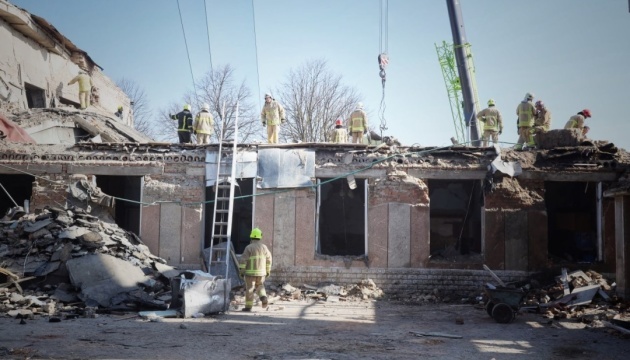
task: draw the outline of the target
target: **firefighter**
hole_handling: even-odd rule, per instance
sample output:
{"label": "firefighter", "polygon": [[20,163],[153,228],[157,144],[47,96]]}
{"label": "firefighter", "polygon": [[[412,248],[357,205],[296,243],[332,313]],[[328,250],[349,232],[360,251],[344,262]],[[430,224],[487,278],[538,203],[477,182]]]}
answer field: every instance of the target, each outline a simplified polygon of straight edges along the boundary
{"label": "firefighter", "polygon": [[266,245],[261,243],[262,233],[259,228],[253,228],[250,235],[251,242],[244,250],[239,262],[239,273],[244,279],[246,287],[245,307],[241,310],[247,312],[251,311],[254,301],[254,295],[257,294],[260,298],[262,308],[267,308],[268,301],[264,284],[265,278],[269,276],[272,263],[272,256]]}
{"label": "firefighter", "polygon": [[116,113],[115,111],[115,116],[119,117],[118,118],[122,119],[123,113],[123,107],[122,105],[118,106],[117,111]]}
{"label": "firefighter", "polygon": [[210,144],[210,138],[213,133],[213,128],[214,124],[212,115],[209,111],[209,106],[206,102],[202,106],[202,110],[196,116],[193,125],[193,130],[197,137],[197,144]]}
{"label": "firefighter", "polygon": [[332,142],[335,143],[347,143],[348,140],[347,131],[344,127],[343,129],[343,123],[341,119],[337,119],[335,124],[335,128],[333,131],[332,138]]}
{"label": "firefighter", "polygon": [[503,126],[502,118],[501,114],[499,110],[495,108],[495,102],[492,98],[487,101],[488,107],[484,109],[477,114],[477,118],[484,123],[482,141],[482,146],[487,148],[490,137],[491,137],[494,145],[498,144],[498,135],[502,134]]}
{"label": "firefighter", "polygon": [[84,71],[80,70],[77,75],[66,85],[71,85],[78,81],[79,85],[79,91],[80,109],[85,109],[90,106],[90,94],[93,84],[91,77]]}
{"label": "firefighter", "polygon": [[191,134],[193,121],[193,117],[191,111],[190,112],[191,107],[189,104],[185,104],[182,111],[174,115],[171,115],[171,119],[178,121],[177,130],[179,139],[179,143],[183,144],[191,142]]}
{"label": "firefighter", "polygon": [[277,144],[278,142],[279,125],[285,123],[286,121],[284,108],[268,93],[264,96],[265,104],[261,112],[261,119],[263,127],[267,126],[267,131],[268,143],[273,144]]}
{"label": "firefighter", "polygon": [[551,114],[543,102],[539,100],[535,103],[536,115],[534,121],[534,126],[533,130],[534,140],[537,147],[539,142],[539,134],[545,133],[550,130],[551,124]]}
{"label": "firefighter", "polygon": [[349,128],[351,132],[352,138],[352,143],[362,143],[363,134],[367,133],[368,127],[368,120],[367,115],[363,109],[363,103],[359,102],[357,105],[355,110],[350,114],[349,121]]}
{"label": "firefighter", "polygon": [[518,116],[518,121],[517,125],[519,130],[519,138],[515,148],[517,150],[522,150],[524,143],[528,147],[534,148],[535,144],[533,138],[532,130],[536,113],[534,105],[532,103],[534,97],[532,93],[527,93],[523,101],[517,106],[516,113]]}
{"label": "firefighter", "polygon": [[564,129],[579,129],[582,131],[584,127],[585,119],[587,118],[591,118],[591,113],[589,109],[583,109],[583,110],[572,116],[566,124],[565,123]]}

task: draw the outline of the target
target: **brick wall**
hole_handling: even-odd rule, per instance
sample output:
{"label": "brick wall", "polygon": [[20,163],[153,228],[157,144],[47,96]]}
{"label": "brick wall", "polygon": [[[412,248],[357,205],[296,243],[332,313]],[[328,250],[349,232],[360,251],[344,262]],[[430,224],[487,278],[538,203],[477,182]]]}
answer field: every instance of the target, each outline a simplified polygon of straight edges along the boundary
{"label": "brick wall", "polygon": [[[486,271],[480,270],[423,269],[382,269],[331,267],[319,266],[315,267],[295,266],[282,268],[273,268],[269,281],[274,282],[287,282],[294,286],[305,284],[315,286],[330,283],[338,285],[346,285],[355,284],[364,279],[372,279],[385,293],[416,292],[432,292],[436,289],[442,294],[467,294],[481,291],[486,283],[497,283]],[[520,271],[494,271],[505,283],[527,280],[529,273]]]}
{"label": "brick wall", "polygon": [[42,176],[32,183],[32,194],[30,202],[31,209],[42,208],[46,206],[59,207],[65,207],[68,194],[67,192],[70,174],[52,174]]}

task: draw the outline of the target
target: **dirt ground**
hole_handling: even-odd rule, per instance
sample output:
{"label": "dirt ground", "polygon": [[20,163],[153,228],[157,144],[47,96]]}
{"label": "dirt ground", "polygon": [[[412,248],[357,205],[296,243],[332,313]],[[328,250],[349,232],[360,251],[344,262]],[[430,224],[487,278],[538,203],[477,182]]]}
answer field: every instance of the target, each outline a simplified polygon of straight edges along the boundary
{"label": "dirt ground", "polygon": [[[0,358],[25,359],[327,359],[415,359],[419,358],[452,359],[626,359],[630,350],[630,338],[605,327],[594,327],[571,320],[549,320],[536,313],[520,314],[512,324],[498,324],[485,311],[470,304],[446,304],[412,305],[389,301],[328,302],[305,300],[271,303],[267,310],[256,306],[251,314],[238,311],[195,319],[167,318],[143,319],[132,313],[125,315],[99,315],[95,318],[66,319],[59,322],[51,322],[44,316],[25,320],[25,325],[16,319],[5,317],[0,319]],[[462,337],[418,336],[413,333],[435,333]]]}

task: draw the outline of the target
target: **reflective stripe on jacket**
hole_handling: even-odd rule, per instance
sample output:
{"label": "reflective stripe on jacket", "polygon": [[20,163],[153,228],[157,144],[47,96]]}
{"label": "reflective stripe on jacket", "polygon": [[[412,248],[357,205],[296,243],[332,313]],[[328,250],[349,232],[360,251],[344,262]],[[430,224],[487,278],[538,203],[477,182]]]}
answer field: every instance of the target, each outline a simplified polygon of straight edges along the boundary
{"label": "reflective stripe on jacket", "polygon": [[348,141],[348,137],[346,129],[342,128],[338,128],[333,130],[332,142],[335,143],[347,143]]}
{"label": "reflective stripe on jacket", "polygon": [[535,108],[531,102],[532,101],[522,101],[518,106],[516,112],[518,116],[518,127],[532,127],[534,124],[535,112]]}
{"label": "reflective stripe on jacket", "polygon": [[272,257],[270,252],[267,247],[258,240],[252,240],[250,244],[244,250],[239,262],[239,271],[246,276],[265,276],[270,273],[272,262]]}
{"label": "reflective stripe on jacket", "polygon": [[171,118],[178,121],[178,124],[177,131],[186,131],[190,132],[192,129],[193,120],[192,113],[188,110],[184,110],[175,115],[172,115]]}
{"label": "reflective stripe on jacket", "polygon": [[279,125],[281,120],[281,119],[285,119],[285,111],[283,107],[278,103],[274,100],[269,103],[265,103],[261,112],[261,121],[269,125]]}
{"label": "reflective stripe on jacket", "polygon": [[484,109],[477,114],[477,118],[484,123],[483,131],[502,131],[503,127],[502,121],[502,117],[498,109],[494,107],[489,107]]}
{"label": "reflective stripe on jacket", "polygon": [[210,135],[213,134],[213,118],[210,112],[203,110],[196,115],[193,125],[193,128],[197,133]]}
{"label": "reflective stripe on jacket", "polygon": [[583,115],[577,114],[578,115],[573,115],[566,124],[565,123],[564,129],[570,129],[574,128],[579,129],[583,129],[584,127],[584,123],[585,119]]}
{"label": "reflective stripe on jacket", "polygon": [[357,109],[351,113],[350,118],[350,132],[362,132],[368,128],[368,123],[367,114],[363,110]]}

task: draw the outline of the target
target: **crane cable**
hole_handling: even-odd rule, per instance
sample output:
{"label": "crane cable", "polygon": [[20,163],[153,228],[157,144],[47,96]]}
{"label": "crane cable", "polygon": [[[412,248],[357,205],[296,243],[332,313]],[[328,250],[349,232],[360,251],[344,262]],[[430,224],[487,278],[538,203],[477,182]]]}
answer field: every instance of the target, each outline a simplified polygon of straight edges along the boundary
{"label": "crane cable", "polygon": [[256,24],[255,9],[254,0],[251,1],[252,5],[252,16],[254,32],[255,49],[256,61],[256,73],[258,88],[258,104],[260,108],[261,106],[260,98],[261,100],[260,84],[259,65],[258,54],[257,37]]}
{"label": "crane cable", "polygon": [[187,40],[184,27],[184,24],[181,12],[180,4],[179,0],[177,0],[179,15],[181,25],[185,44],[188,59],[190,71],[191,76],[193,84],[193,90],[195,94],[195,99],[199,98],[198,97],[197,94],[196,83],[194,77],[190,54],[188,47]]}
{"label": "crane cable", "polygon": [[382,88],[382,96],[379,109],[380,128],[381,138],[383,137],[383,131],[388,129],[387,126],[385,116],[386,105],[385,100],[385,92],[386,74],[385,70],[389,62],[388,54],[388,4],[389,0],[380,0],[380,16],[379,39],[379,52],[378,59]]}

